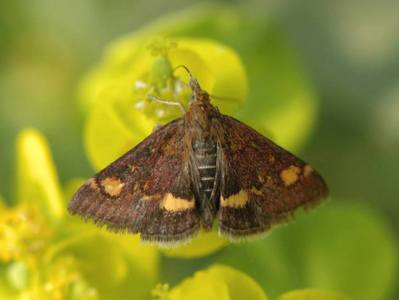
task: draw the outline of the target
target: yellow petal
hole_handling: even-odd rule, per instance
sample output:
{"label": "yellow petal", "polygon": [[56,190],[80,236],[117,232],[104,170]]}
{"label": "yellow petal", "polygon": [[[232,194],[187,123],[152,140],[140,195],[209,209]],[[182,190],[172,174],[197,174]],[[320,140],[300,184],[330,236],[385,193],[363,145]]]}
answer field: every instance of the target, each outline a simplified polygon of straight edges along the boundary
{"label": "yellow petal", "polygon": [[54,164],[46,139],[37,130],[31,129],[25,129],[19,135],[17,141],[17,201],[38,207],[46,216],[52,220],[59,220],[64,216],[65,212],[59,181]]}

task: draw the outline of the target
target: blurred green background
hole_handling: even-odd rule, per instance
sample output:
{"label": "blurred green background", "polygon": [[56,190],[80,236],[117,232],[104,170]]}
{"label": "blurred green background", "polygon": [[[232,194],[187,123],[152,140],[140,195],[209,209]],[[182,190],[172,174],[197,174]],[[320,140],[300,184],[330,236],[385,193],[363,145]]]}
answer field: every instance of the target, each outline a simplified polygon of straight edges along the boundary
{"label": "blurred green background", "polygon": [[[399,2],[393,0],[373,1],[217,1],[210,3],[194,1],[110,1],[19,0],[0,2],[0,193],[10,207],[18,201],[15,140],[21,130],[27,127],[37,128],[47,138],[62,187],[69,185],[72,179],[90,177],[97,167],[85,146],[84,135],[87,112],[82,108],[81,91],[82,81],[93,67],[104,62],[104,49],[149,23],[156,22],[146,30],[159,34],[210,39],[228,46],[238,53],[245,68],[248,85],[247,103],[235,112],[247,122],[260,129],[313,165],[323,174],[331,189],[331,202],[309,215],[299,215],[296,223],[277,230],[264,240],[239,246],[227,246],[204,257],[187,260],[177,255],[172,257],[161,254],[156,263],[158,269],[147,289],[159,282],[175,285],[198,270],[214,263],[222,263],[237,268],[254,278],[272,299],[289,290],[312,287],[330,289],[347,294],[354,299],[399,299],[399,290],[397,270],[399,231],[399,123]],[[75,251],[71,254],[81,260],[84,250]],[[290,105],[290,100],[299,98],[299,107]],[[103,299],[123,299],[111,293]],[[293,125],[286,128],[278,123],[292,121]],[[67,227],[71,224],[68,218],[62,226]],[[264,114],[255,115],[260,106]],[[8,268],[6,264],[1,267],[2,272]]]}

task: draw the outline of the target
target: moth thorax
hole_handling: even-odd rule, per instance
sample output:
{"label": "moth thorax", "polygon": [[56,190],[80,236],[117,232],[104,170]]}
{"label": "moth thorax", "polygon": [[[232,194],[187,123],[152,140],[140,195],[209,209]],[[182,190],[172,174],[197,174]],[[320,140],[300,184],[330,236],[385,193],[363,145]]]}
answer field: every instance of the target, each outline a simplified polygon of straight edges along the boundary
{"label": "moth thorax", "polygon": [[200,142],[198,141],[194,143],[193,148],[196,161],[197,168],[200,176],[200,181],[198,190],[202,199],[206,200],[210,199],[215,185],[216,165],[217,151],[216,144],[212,141]]}

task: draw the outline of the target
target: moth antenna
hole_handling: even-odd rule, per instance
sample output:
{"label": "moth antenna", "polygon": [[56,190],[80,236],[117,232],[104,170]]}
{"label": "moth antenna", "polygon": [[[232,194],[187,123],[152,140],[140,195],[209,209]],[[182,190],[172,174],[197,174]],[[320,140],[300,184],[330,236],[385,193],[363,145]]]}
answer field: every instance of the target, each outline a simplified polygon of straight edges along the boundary
{"label": "moth antenna", "polygon": [[186,71],[189,75],[190,79],[194,77],[193,76],[188,67],[184,65],[180,65],[176,66],[173,70],[173,72],[180,68],[182,68],[186,70]]}
{"label": "moth antenna", "polygon": [[192,74],[187,66],[183,65],[178,65],[172,70],[174,71],[179,68],[181,68],[185,69],[188,74],[190,78],[189,82],[189,86],[192,90],[194,94],[194,98],[197,99],[198,95],[200,95],[202,91],[202,90],[197,80]]}
{"label": "moth antenna", "polygon": [[182,113],[185,114],[186,112],[184,108],[184,107],[181,102],[177,101],[164,100],[154,95],[148,95],[148,99],[150,99],[150,100],[165,104],[170,105],[178,106]]}

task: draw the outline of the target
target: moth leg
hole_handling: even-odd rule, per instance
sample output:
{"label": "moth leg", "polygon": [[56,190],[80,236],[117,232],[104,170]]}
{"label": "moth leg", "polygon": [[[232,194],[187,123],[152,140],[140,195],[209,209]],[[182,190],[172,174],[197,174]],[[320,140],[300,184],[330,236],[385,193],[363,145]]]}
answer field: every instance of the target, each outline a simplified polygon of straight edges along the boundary
{"label": "moth leg", "polygon": [[182,113],[185,114],[186,112],[184,108],[184,107],[181,102],[177,101],[165,100],[161,99],[158,97],[154,95],[148,95],[148,97],[150,100],[165,104],[169,105],[173,105],[178,106]]}

